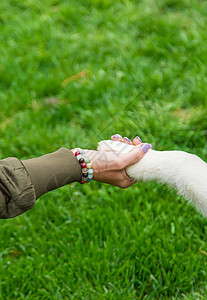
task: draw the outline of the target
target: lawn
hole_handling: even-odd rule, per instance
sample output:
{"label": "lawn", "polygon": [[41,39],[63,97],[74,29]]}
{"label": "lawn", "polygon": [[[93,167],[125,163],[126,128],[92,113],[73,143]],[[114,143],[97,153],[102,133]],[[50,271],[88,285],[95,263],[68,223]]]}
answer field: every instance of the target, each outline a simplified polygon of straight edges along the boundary
{"label": "lawn", "polygon": [[[14,156],[23,159],[39,156],[56,150],[62,146],[72,148],[76,146],[95,149],[100,140],[109,138],[115,132],[131,138],[138,134],[144,141],[148,141],[158,150],[182,150],[199,155],[202,159],[207,160],[207,76],[206,72],[207,54],[207,2],[194,0],[42,0],[0,0],[0,158]],[[207,299],[207,221],[173,191],[157,183],[138,183],[126,190],[99,183],[93,182],[87,185],[73,184],[51,192],[41,197],[33,209],[18,217],[8,220],[0,220],[0,299],[53,299],[110,299],[114,300],[155,299]]]}

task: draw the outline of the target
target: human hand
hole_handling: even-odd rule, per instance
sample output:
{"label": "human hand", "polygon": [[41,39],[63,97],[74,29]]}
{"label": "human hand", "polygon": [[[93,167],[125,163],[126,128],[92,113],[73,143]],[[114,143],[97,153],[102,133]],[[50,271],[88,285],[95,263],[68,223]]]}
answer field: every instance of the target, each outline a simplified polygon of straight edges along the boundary
{"label": "human hand", "polygon": [[[135,181],[129,177],[126,173],[126,168],[131,165],[132,165],[141,160],[145,153],[151,148],[151,144],[143,144],[137,137],[134,144],[135,146],[129,153],[122,154],[111,152],[90,150],[84,149],[85,154],[88,156],[92,164],[94,172],[93,175],[93,179],[97,181],[110,184],[122,188],[126,188],[132,185]],[[132,144],[128,138],[124,138],[122,142],[130,143]],[[77,150],[76,149],[72,149],[73,153]],[[115,136],[119,136],[121,142],[121,136],[117,135]]]}
{"label": "human hand", "polygon": [[[138,136],[136,136],[133,140],[132,142],[128,137],[126,137],[122,138],[122,136],[118,134],[114,134],[116,135],[112,135],[111,138],[114,141],[119,141],[127,144],[134,145],[134,146],[142,144],[142,141],[140,137]],[[151,149],[153,149],[152,145],[150,144],[149,144]]]}

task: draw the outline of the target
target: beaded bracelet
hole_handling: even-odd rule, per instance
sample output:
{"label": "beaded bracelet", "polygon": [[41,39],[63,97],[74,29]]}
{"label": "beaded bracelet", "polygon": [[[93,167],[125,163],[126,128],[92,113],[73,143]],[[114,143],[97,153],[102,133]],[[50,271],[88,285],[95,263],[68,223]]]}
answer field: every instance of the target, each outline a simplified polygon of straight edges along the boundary
{"label": "beaded bracelet", "polygon": [[93,172],[94,172],[92,168],[92,164],[90,163],[90,159],[86,156],[84,151],[81,149],[80,149],[74,153],[81,166],[82,170],[82,180],[80,182],[81,184],[86,183],[91,181],[93,177]]}

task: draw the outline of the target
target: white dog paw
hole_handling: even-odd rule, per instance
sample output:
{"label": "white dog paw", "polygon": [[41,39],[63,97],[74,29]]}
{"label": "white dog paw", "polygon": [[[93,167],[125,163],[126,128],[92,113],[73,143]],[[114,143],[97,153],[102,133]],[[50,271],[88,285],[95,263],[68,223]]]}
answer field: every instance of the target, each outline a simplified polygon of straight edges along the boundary
{"label": "white dog paw", "polygon": [[135,146],[131,145],[117,141],[108,140],[104,140],[98,143],[98,151],[107,151],[121,153],[127,153]]}

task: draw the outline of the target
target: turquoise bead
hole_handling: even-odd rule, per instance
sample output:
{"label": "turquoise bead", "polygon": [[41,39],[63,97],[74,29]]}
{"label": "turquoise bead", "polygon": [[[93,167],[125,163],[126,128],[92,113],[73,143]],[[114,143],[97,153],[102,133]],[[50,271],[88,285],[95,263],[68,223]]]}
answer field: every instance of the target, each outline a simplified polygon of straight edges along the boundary
{"label": "turquoise bead", "polygon": [[89,179],[87,181],[89,182],[93,179]]}
{"label": "turquoise bead", "polygon": [[85,157],[85,162],[88,163],[90,162],[90,159],[87,157]]}
{"label": "turquoise bead", "polygon": [[88,174],[93,174],[93,169],[89,169],[88,172]]}

